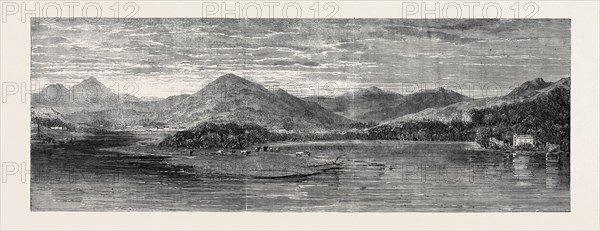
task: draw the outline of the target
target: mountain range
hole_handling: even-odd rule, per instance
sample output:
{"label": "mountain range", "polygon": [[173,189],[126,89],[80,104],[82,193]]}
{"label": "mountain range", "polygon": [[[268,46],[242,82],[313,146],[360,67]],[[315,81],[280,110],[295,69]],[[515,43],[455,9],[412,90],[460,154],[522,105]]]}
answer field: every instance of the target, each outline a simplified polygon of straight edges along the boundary
{"label": "mountain range", "polygon": [[303,99],[315,102],[327,109],[354,120],[365,122],[371,121],[378,122],[391,120],[408,114],[415,113],[428,108],[436,108],[472,99],[456,92],[442,88],[424,90],[408,95],[402,95],[398,93],[383,90],[376,87],[370,87],[370,88],[353,91],[333,98],[323,97],[308,97]]}
{"label": "mountain range", "polygon": [[455,119],[465,121],[470,121],[471,119],[469,113],[470,109],[480,109],[526,101],[530,101],[544,96],[554,89],[561,88],[570,89],[570,77],[563,78],[556,82],[547,82],[540,78],[525,82],[505,96],[485,98],[459,102],[438,108],[430,108],[414,113],[402,116],[391,122],[402,121],[436,120],[444,122],[448,122]]}
{"label": "mountain range", "polygon": [[182,94],[155,101],[141,101],[130,95],[119,95],[112,92],[105,86],[94,78],[85,79],[82,83],[75,85],[69,89],[60,84],[49,85],[40,92],[33,96],[32,108],[37,111],[43,108],[51,108],[61,113],[66,120],[73,123],[89,123],[100,120],[110,121],[112,125],[121,126],[146,124],[154,122],[177,126],[189,127],[207,121],[218,123],[232,122],[245,123],[254,123],[271,128],[304,129],[329,128],[350,124],[355,122],[327,110],[318,104],[302,100],[280,89],[271,91],[261,85],[232,74],[227,74],[216,79],[194,94]]}
{"label": "mountain range", "polygon": [[51,84],[32,96],[32,117],[38,115],[60,115],[60,119],[73,123],[91,123],[95,121],[108,121],[116,126],[138,125],[159,123],[168,125],[189,127],[201,122],[223,123],[227,122],[254,123],[273,129],[299,130],[343,127],[358,122],[389,122],[413,120],[434,120],[449,121],[453,119],[469,120],[468,111],[474,108],[482,108],[534,99],[558,87],[570,88],[570,79],[566,78],[554,83],[538,79],[526,82],[505,96],[485,99],[473,99],[453,91],[442,88],[423,90],[412,94],[404,95],[374,87],[354,91],[335,97],[314,97],[298,98],[281,89],[269,90],[261,85],[233,74],[222,75],[193,94],[174,95],[164,99],[142,99],[126,94],[116,94],[93,77],[69,88],[61,84]]}
{"label": "mountain range", "polygon": [[76,112],[84,110],[90,110],[94,111],[101,110],[112,107],[115,105],[131,101],[138,101],[137,97],[127,94],[117,94],[93,77],[90,77],[75,85],[68,88],[59,83],[49,85],[43,88],[40,92],[32,94],[32,107],[51,107],[61,111],[62,114],[67,113]]}

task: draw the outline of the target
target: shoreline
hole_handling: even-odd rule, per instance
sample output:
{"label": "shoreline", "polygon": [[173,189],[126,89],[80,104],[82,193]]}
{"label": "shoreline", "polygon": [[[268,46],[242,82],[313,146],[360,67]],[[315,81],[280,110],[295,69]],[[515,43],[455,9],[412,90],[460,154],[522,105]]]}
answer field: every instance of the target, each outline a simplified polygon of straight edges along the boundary
{"label": "shoreline", "polygon": [[297,157],[291,154],[283,152],[279,153],[273,153],[265,152],[256,154],[254,153],[248,156],[211,153],[211,149],[194,149],[194,155],[186,155],[190,149],[181,148],[161,147],[150,145],[146,146],[136,145],[130,145],[128,146],[123,146],[103,148],[97,150],[111,152],[128,155],[151,156],[158,156],[165,157],[164,161],[169,165],[187,167],[193,167],[192,174],[201,174],[216,175],[224,177],[233,177],[237,178],[244,177],[268,179],[295,177],[303,177],[320,174],[324,173],[331,170],[335,170],[343,168],[343,162],[337,162],[333,159],[324,160],[308,157]]}

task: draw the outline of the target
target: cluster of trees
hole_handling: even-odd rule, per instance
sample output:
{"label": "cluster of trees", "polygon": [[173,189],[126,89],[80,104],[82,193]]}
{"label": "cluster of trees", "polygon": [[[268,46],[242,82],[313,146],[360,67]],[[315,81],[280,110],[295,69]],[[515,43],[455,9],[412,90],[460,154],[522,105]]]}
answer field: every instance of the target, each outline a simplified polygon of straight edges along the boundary
{"label": "cluster of trees", "polygon": [[548,143],[560,145],[560,149],[564,151],[569,151],[570,143],[570,90],[562,88],[556,88],[543,97],[530,101],[493,107],[484,109],[474,110],[470,111],[473,126],[477,127],[476,134],[476,141],[481,145],[485,147],[490,146],[489,142],[489,138],[495,138],[508,144],[512,143],[512,138],[513,134],[530,134],[535,138],[536,146],[541,147]]}
{"label": "cluster of trees", "polygon": [[270,132],[265,128],[255,124],[245,124],[239,125],[235,123],[220,124],[210,123],[202,123],[192,128],[184,131],[178,132],[165,138],[160,144],[160,146],[195,148],[244,148],[257,143],[261,143],[278,138],[274,134]]}
{"label": "cluster of trees", "polygon": [[378,125],[378,123],[374,121],[370,121],[366,122],[359,122],[351,123],[348,127],[351,129],[362,129],[374,127]]}
{"label": "cluster of trees", "polygon": [[450,123],[444,123],[436,121],[425,121],[421,122],[406,122],[401,124],[376,126],[369,129],[348,131],[335,131],[324,133],[276,133],[270,132],[265,128],[255,124],[244,124],[240,125],[233,123],[222,124],[208,123],[203,123],[185,131],[180,131],[171,136],[166,137],[160,144],[162,146],[196,148],[244,148],[259,143],[263,143],[269,141],[301,141],[324,140],[404,140],[427,141],[464,141],[473,140],[473,134],[469,123],[458,121],[454,121]]}
{"label": "cluster of trees", "polygon": [[444,123],[439,121],[423,121],[403,122],[398,124],[377,126],[368,130],[368,139],[375,140],[401,140],[424,141],[468,141],[473,140],[474,136],[473,127],[471,123],[456,120],[448,123]]}
{"label": "cluster of trees", "polygon": [[306,141],[329,140],[368,140],[367,132],[362,131],[333,131],[325,133],[307,133],[303,132],[297,133],[277,133],[272,135],[272,141]]}

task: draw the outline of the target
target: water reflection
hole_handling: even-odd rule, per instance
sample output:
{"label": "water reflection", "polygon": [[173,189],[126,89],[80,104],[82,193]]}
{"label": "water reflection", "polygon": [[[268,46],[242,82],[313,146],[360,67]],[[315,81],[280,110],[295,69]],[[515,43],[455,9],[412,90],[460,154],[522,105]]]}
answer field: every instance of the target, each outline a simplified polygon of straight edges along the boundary
{"label": "water reflection", "polygon": [[569,188],[570,184],[570,163],[569,156],[564,154],[558,155],[550,155],[546,156],[546,188]]}
{"label": "water reflection", "polygon": [[546,188],[557,188],[560,182],[559,179],[559,159],[557,158],[552,157],[548,156],[547,158],[546,156]]}
{"label": "water reflection", "polygon": [[544,155],[505,155],[489,151],[465,150],[460,143],[443,144],[413,143],[398,145],[394,143],[372,144],[364,142],[357,144],[340,143],[326,144],[297,144],[305,146],[290,146],[290,152],[312,148],[325,158],[335,158],[341,153],[348,153],[344,168],[313,176],[281,179],[251,179],[220,177],[202,173],[194,173],[193,169],[169,165],[159,157],[122,155],[97,151],[92,147],[73,147],[69,149],[48,149],[32,148],[32,210],[70,211],[74,210],[95,211],[127,210],[150,211],[187,210],[204,211],[323,211],[351,212],[420,211],[438,212],[491,211],[569,211],[569,178],[570,172],[568,159],[546,159]]}
{"label": "water reflection", "polygon": [[[560,155],[537,155],[539,156],[524,154],[512,154],[506,156],[503,160],[502,166],[507,170],[512,172],[514,179],[517,180],[517,185],[524,186],[522,185],[540,184],[548,189],[554,189],[558,188],[563,189],[569,189],[570,179],[569,159],[568,156]],[[536,174],[543,175],[544,177],[536,177]],[[537,182],[542,178],[544,182]]]}
{"label": "water reflection", "polygon": [[533,177],[533,170],[530,166],[531,156],[527,155],[520,155],[518,154],[513,156],[513,161],[512,159],[513,167],[513,173],[515,178],[521,182],[519,183],[524,183],[523,181],[531,180]]}

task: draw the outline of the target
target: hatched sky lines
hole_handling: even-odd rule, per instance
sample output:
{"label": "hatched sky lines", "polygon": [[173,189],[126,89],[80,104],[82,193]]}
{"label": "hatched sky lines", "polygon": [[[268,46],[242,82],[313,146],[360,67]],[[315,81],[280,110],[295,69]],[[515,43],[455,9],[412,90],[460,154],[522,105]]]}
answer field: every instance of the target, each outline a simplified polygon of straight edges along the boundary
{"label": "hatched sky lines", "polygon": [[123,20],[103,19],[92,22],[81,19],[50,22],[41,19],[31,24],[32,54],[31,80],[42,85],[54,83],[73,85],[91,76],[106,84],[135,82],[139,87],[138,96],[154,96],[165,97],[176,94],[196,92],[209,82],[226,73],[233,73],[269,87],[286,89],[292,94],[309,96],[320,90],[321,95],[338,94],[357,89],[375,86],[403,94],[443,86],[472,97],[504,95],[522,82],[540,77],[551,81],[570,76],[570,19],[444,20],[368,19],[257,19],[253,20],[231,19],[133,19]]}

